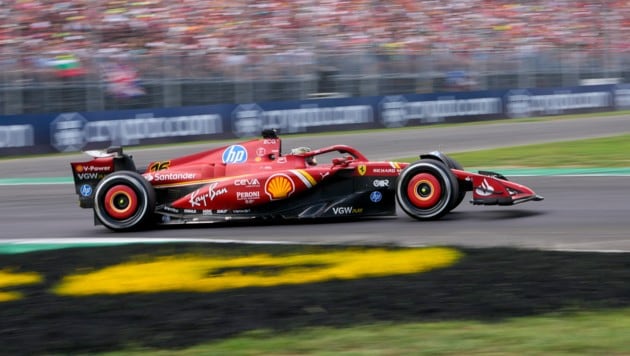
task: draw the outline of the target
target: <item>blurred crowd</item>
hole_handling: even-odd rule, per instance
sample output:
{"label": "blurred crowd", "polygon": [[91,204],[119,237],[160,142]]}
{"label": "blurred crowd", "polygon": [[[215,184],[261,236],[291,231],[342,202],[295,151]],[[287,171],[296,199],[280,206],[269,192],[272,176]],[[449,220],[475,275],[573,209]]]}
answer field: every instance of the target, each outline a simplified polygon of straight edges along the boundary
{"label": "blurred crowd", "polygon": [[23,58],[31,64],[44,68],[54,66],[69,75],[82,75],[81,60],[99,57],[116,58],[132,58],[145,55],[176,54],[186,56],[206,56],[209,67],[227,68],[258,60],[259,56],[284,54],[295,60],[311,61],[314,54],[371,51],[402,54],[451,52],[465,55],[506,51],[527,53],[550,49],[622,52],[630,51],[630,0],[359,0],[177,0],[0,0],[0,59]]}

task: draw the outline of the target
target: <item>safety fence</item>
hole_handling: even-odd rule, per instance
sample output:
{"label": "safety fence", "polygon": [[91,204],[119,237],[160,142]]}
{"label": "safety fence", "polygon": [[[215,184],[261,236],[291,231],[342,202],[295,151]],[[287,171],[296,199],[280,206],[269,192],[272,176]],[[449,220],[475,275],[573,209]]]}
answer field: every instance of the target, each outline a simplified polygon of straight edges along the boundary
{"label": "safety fence", "polygon": [[589,84],[613,84],[630,83],[630,55],[625,52],[540,51],[496,52],[489,53],[457,52],[408,53],[381,51],[372,52],[332,53],[293,52],[264,54],[232,53],[218,55],[183,53],[119,57],[99,55],[87,58],[61,56],[42,58],[43,54],[13,53],[0,53],[0,115],[9,115],[183,107],[214,104],[304,100],[322,97],[359,97],[417,93],[456,92],[514,89],[571,87]]}

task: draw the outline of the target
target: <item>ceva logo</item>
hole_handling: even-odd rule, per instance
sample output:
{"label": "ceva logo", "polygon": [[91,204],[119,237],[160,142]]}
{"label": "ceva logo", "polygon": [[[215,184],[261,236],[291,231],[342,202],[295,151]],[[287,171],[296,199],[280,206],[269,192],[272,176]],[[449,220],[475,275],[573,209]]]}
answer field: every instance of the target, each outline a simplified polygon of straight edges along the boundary
{"label": "ceva logo", "polygon": [[248,156],[247,151],[243,146],[239,145],[231,145],[223,152],[222,159],[222,163],[228,164],[243,163],[247,161]]}

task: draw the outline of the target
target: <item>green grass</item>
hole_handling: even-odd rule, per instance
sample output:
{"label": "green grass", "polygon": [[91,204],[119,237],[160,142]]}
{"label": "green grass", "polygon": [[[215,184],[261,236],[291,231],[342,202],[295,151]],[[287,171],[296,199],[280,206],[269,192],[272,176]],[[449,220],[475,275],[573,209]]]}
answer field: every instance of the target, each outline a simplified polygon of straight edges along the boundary
{"label": "green grass", "polygon": [[630,328],[630,309],[620,309],[615,311],[594,312],[558,313],[544,316],[517,318],[501,322],[492,323],[472,321],[399,324],[381,323],[341,329],[325,328],[310,328],[282,334],[276,334],[270,331],[255,331],[229,339],[180,350],[140,350],[109,353],[105,355],[253,355],[295,355],[302,354],[325,355],[480,355],[576,355],[630,355],[628,336]]}
{"label": "green grass", "polygon": [[[517,146],[470,152],[449,153],[450,156],[458,161],[465,167],[584,167],[603,168],[630,167],[630,134],[619,136],[531,145]],[[399,160],[407,162],[416,161],[417,157],[407,157]]]}

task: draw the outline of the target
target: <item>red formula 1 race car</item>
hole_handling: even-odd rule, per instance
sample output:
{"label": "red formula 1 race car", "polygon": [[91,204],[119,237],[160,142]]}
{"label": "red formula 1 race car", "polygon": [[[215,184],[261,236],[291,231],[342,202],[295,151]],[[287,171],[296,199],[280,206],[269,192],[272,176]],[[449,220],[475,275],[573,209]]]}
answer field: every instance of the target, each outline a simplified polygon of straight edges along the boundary
{"label": "red formula 1 race car", "polygon": [[340,218],[396,215],[396,202],[407,215],[419,220],[439,219],[460,204],[468,191],[472,191],[472,204],[493,205],[510,205],[543,198],[527,187],[510,181],[498,173],[481,171],[477,173],[466,172],[455,160],[439,152],[424,154],[414,163],[371,161],[356,149],[345,145],[335,145],[314,150],[302,148],[283,154],[281,148],[281,140],[273,130],[265,130],[261,138],[217,148],[186,156],[150,163],[146,169],[136,169],[133,159],[118,146],[104,151],[87,151],[94,158],[88,162],[71,162],[75,185],[81,207],[93,209],[96,223],[116,231],[134,230],[160,225],[220,222],[245,219],[287,219]]}

